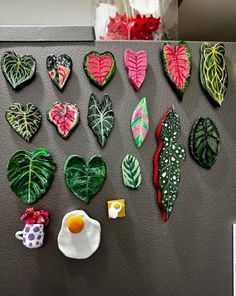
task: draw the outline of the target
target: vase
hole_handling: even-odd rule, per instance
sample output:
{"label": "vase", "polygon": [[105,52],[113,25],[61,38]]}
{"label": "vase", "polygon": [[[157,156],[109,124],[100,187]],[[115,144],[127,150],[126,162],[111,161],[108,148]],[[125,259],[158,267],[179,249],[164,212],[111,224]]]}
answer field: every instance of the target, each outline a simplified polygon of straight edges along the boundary
{"label": "vase", "polygon": [[21,240],[24,246],[31,249],[36,248],[38,248],[42,246],[44,238],[44,224],[26,224],[23,230],[21,231],[17,231],[15,235],[15,237],[19,240]]}

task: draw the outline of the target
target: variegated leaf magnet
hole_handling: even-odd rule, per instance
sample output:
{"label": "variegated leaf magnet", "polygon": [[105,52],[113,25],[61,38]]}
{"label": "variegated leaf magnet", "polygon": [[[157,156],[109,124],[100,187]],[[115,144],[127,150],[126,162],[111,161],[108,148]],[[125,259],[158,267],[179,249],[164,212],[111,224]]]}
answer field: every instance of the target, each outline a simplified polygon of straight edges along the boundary
{"label": "variegated leaf magnet", "polygon": [[36,60],[30,55],[19,55],[17,54],[13,51],[6,51],[3,56],[1,60],[1,65],[2,71],[4,75],[7,80],[11,85],[13,89],[16,89],[21,87],[30,81],[33,77],[35,73],[36,69]]}
{"label": "variegated leaf magnet", "polygon": [[7,121],[10,125],[22,138],[28,142],[30,141],[40,128],[42,117],[40,110],[32,104],[30,103],[27,104],[26,108],[22,105],[19,103],[15,103],[11,105],[10,105],[6,111],[5,113],[5,117]]}
{"label": "variegated leaf magnet", "polygon": [[204,42],[201,47],[200,71],[200,78],[203,88],[208,95],[220,106],[222,105],[227,90],[228,82],[228,76],[227,69],[224,56],[225,52],[225,48],[223,43],[217,43],[212,46],[209,42]]}
{"label": "variegated leaf magnet", "polygon": [[88,124],[97,138],[100,145],[103,148],[105,145],[114,125],[114,114],[112,108],[112,103],[108,95],[106,94],[103,99],[101,103],[99,103],[99,102],[94,94],[91,94],[89,103],[88,112]]}
{"label": "variegated leaf magnet", "polygon": [[147,54],[145,50],[143,50],[136,52],[130,49],[126,49],[125,53],[124,54],[124,64],[126,69],[128,73],[128,78],[133,87],[137,90],[140,88],[144,81],[146,76],[147,62]]}
{"label": "variegated leaf magnet", "polygon": [[175,49],[170,43],[165,43],[163,46],[161,55],[164,71],[167,77],[177,94],[180,99],[182,99],[185,92],[189,84],[191,78],[192,64],[192,55],[190,46],[184,41],[180,41]]}
{"label": "variegated leaf magnet", "polygon": [[138,104],[135,109],[132,115],[131,120],[131,127],[134,140],[135,143],[138,148],[140,148],[147,136],[149,128],[149,118],[147,104],[147,103],[145,96]]}
{"label": "variegated leaf magnet", "polygon": [[220,143],[220,138],[219,133],[215,124],[210,118],[206,117],[207,118],[201,117],[196,122],[193,126],[190,135],[189,144],[191,153],[193,157],[199,164],[205,168],[210,169],[214,164],[216,160],[218,154]]}
{"label": "variegated leaf magnet", "polygon": [[127,154],[123,160],[122,163],[122,171],[123,181],[125,186],[131,189],[138,189],[141,185],[141,181],[142,179],[141,174],[141,170],[139,162],[133,155],[129,154]]}
{"label": "variegated leaf magnet", "polygon": [[160,208],[162,212],[163,221],[166,222],[173,210],[174,204],[178,194],[178,188],[180,181],[180,169],[184,162],[186,157],[186,153],[185,149],[182,145],[177,143],[181,130],[180,119],[174,109],[173,104],[162,118],[157,127],[156,132],[156,136],[158,147],[154,157],[154,174],[153,178],[157,193],[157,201]]}

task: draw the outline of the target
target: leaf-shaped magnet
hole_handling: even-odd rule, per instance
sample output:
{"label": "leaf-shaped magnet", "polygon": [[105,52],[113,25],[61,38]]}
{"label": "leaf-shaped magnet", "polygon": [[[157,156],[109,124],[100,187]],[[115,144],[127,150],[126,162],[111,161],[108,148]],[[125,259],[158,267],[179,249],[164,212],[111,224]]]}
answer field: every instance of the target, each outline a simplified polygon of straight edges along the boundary
{"label": "leaf-shaped magnet", "polygon": [[71,133],[76,127],[79,123],[80,119],[80,113],[78,109],[76,104],[71,103],[59,102],[55,102],[50,109],[47,114],[48,119],[57,129],[58,134],[63,138],[66,139],[71,135]]}
{"label": "leaf-shaped magnet", "polygon": [[126,69],[128,73],[128,78],[133,87],[137,90],[140,88],[144,81],[146,76],[147,62],[147,54],[145,50],[143,50],[136,52],[130,49],[126,49],[125,53],[124,54],[124,64]]}
{"label": "leaf-shaped magnet", "polygon": [[51,55],[47,57],[46,64],[47,69],[50,77],[59,90],[63,90],[64,87],[71,73],[72,67],[72,62],[71,58],[67,55],[63,53],[57,56],[55,55]]}
{"label": "leaf-shaped magnet", "polygon": [[5,113],[5,117],[8,122],[13,129],[25,140],[29,142],[37,132],[39,129],[41,124],[42,116],[40,110],[32,104],[30,103],[27,104],[26,108],[22,105],[19,103],[15,103],[11,105],[10,105],[6,111]]}
{"label": "leaf-shaped magnet", "polygon": [[123,160],[122,163],[122,171],[123,181],[125,186],[131,189],[138,189],[141,185],[142,178],[141,175],[141,170],[139,162],[137,158],[130,154],[127,154]]}
{"label": "leaf-shaped magnet", "polygon": [[147,103],[145,96],[138,104],[135,109],[132,115],[131,120],[131,127],[134,140],[135,143],[138,148],[140,148],[147,136],[149,128],[149,118],[147,104]]}
{"label": "leaf-shaped magnet", "polygon": [[191,129],[189,141],[190,149],[191,153],[193,157],[199,164],[205,168],[210,169],[214,164],[217,158],[218,153],[220,145],[220,138],[219,133],[215,124],[210,118],[206,117],[207,118],[201,117],[196,122]]}
{"label": "leaf-shaped magnet", "polygon": [[200,71],[200,78],[203,88],[208,95],[220,106],[222,105],[227,90],[228,82],[228,75],[224,56],[225,52],[225,48],[223,43],[217,43],[212,46],[209,42],[204,42],[201,47]]}
{"label": "leaf-shaped magnet", "polygon": [[10,159],[8,165],[8,172],[7,177],[10,183],[10,186],[12,190],[22,202],[26,204],[30,204],[35,202],[43,195],[47,192],[53,180],[56,167],[51,155],[47,149],[43,148],[38,148],[32,152],[25,150],[20,150],[15,153]]}
{"label": "leaf-shaped magnet", "polygon": [[158,147],[154,157],[154,184],[156,188],[157,194],[157,198],[158,204],[162,212],[163,217],[163,221],[166,222],[173,210],[174,204],[178,194],[178,186],[180,182],[180,169],[184,162],[186,157],[186,152],[184,146],[177,143],[181,130],[180,120],[172,105],[166,113],[162,118],[157,127],[156,132],[156,136]]}
{"label": "leaf-shaped magnet", "polygon": [[36,60],[30,55],[18,55],[13,51],[6,51],[3,56],[1,60],[1,65],[2,71],[4,75],[7,80],[11,85],[13,89],[19,88],[28,82],[32,79],[35,73],[36,69]]}
{"label": "leaf-shaped magnet", "polygon": [[77,198],[81,199],[84,203],[89,203],[92,196],[93,196],[99,191],[105,180],[106,176],[106,165],[104,161],[100,155],[94,155],[91,159],[87,161],[86,159],[79,155],[73,155],[68,157],[65,164],[64,171],[65,180],[68,188]]}
{"label": "leaf-shaped magnet", "polygon": [[112,53],[108,51],[101,53],[100,53],[96,51],[90,51],[85,55],[83,63],[83,67],[86,74],[90,81],[96,86],[101,89],[103,89],[108,83],[112,77],[115,72],[116,68],[116,64],[115,59]]}
{"label": "leaf-shaped magnet", "polygon": [[105,95],[101,103],[99,103],[99,102],[94,94],[91,94],[88,109],[88,124],[96,136],[101,147],[104,147],[114,125],[114,114],[112,108],[112,103],[108,95]]}
{"label": "leaf-shaped magnet", "polygon": [[177,94],[180,99],[182,99],[185,92],[189,84],[191,78],[192,64],[192,55],[190,46],[185,42],[181,40],[175,48],[169,43],[164,43],[161,54],[164,71],[167,77]]}

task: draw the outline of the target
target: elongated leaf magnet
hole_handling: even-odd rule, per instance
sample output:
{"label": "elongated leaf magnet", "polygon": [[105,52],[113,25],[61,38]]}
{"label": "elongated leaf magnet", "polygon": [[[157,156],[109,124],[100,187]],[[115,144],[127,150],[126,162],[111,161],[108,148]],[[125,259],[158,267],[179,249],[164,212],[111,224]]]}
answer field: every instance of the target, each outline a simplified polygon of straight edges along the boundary
{"label": "elongated leaf magnet", "polygon": [[130,49],[126,49],[125,53],[124,54],[124,64],[126,69],[128,73],[128,78],[131,84],[134,88],[135,90],[139,90],[144,81],[146,76],[147,62],[147,54],[145,50],[143,50],[136,52]]}
{"label": "elongated leaf magnet", "polygon": [[180,41],[176,47],[172,46],[171,44],[167,42],[163,46],[161,54],[162,61],[165,74],[171,85],[176,92],[179,98],[182,100],[184,94],[190,82],[191,77],[192,65],[192,55],[190,46],[184,41]]}
{"label": "elongated leaf magnet", "polygon": [[137,158],[130,154],[127,154],[123,160],[122,163],[122,173],[124,185],[130,189],[138,189],[141,185],[142,178],[141,174],[141,170],[139,162]]}
{"label": "elongated leaf magnet", "polygon": [[83,67],[86,74],[90,81],[96,86],[101,89],[103,89],[108,83],[114,74],[116,69],[116,62],[114,56],[111,52],[107,51],[102,53],[100,53],[96,51],[90,51],[85,55],[83,63]]}
{"label": "elongated leaf magnet", "polygon": [[225,48],[223,43],[217,43],[212,46],[209,42],[204,42],[201,47],[200,54],[201,54],[200,63],[200,78],[201,84],[206,93],[211,97],[218,106],[221,106],[224,100],[226,94],[228,83],[228,76],[227,69],[224,56],[225,52]]}
{"label": "elongated leaf magnet", "polygon": [[35,202],[47,192],[53,180],[56,166],[49,151],[44,148],[38,148],[32,152],[25,150],[19,150],[13,154],[9,161],[7,170],[8,170],[7,177],[10,183],[10,186],[12,190],[23,203],[27,204],[31,204]]}
{"label": "elongated leaf magnet", "polygon": [[215,124],[210,118],[206,117],[207,118],[201,117],[194,124],[190,133],[189,143],[190,147],[190,152],[193,157],[199,164],[205,168],[210,169],[214,164],[217,158],[218,153],[220,145],[220,138],[219,133]]}
{"label": "elongated leaf magnet", "polygon": [[181,130],[180,121],[179,117],[175,111],[173,104],[171,106],[162,118],[157,127],[156,132],[156,136],[158,147],[154,157],[154,172],[153,179],[154,183],[157,193],[157,201],[160,208],[162,212],[163,220],[165,223],[170,216],[173,210],[174,204],[177,198],[178,192],[178,188],[180,181],[180,169],[184,162],[186,157],[186,153],[185,149],[182,145],[177,143]]}
{"label": "elongated leaf magnet", "polygon": [[131,120],[131,127],[134,140],[135,143],[138,148],[140,148],[147,136],[149,129],[149,118],[147,104],[147,103],[145,96],[138,104],[135,109],[132,115]]}

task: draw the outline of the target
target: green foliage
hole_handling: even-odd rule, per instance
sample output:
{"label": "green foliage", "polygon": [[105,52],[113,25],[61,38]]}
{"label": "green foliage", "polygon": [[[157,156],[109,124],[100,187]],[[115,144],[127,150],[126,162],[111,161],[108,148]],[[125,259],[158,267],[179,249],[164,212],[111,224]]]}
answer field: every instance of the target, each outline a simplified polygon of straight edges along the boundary
{"label": "green foliage", "polygon": [[141,185],[141,179],[142,181],[141,174],[141,170],[139,162],[133,155],[129,154],[127,154],[123,160],[122,163],[122,171],[123,181],[125,186],[131,189],[138,189]]}

